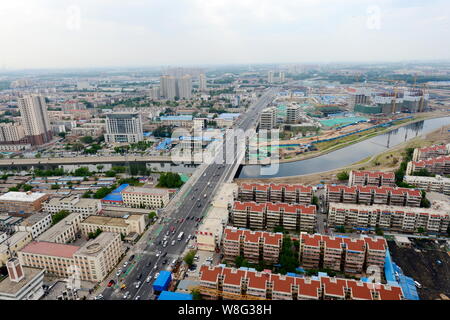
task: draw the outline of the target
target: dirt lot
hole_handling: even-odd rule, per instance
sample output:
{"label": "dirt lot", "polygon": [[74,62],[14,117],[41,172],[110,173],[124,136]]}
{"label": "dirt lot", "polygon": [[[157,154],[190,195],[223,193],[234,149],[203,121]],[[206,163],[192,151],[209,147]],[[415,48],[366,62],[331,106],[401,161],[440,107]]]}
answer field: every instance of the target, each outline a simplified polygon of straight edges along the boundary
{"label": "dirt lot", "polygon": [[418,289],[419,298],[423,300],[431,300],[440,299],[439,294],[443,293],[447,296],[450,296],[450,257],[445,249],[440,248],[434,241],[428,240],[418,240],[410,238],[413,244],[413,248],[399,248],[393,240],[388,242],[393,261],[402,268],[404,274],[411,277],[422,285],[422,289]]}

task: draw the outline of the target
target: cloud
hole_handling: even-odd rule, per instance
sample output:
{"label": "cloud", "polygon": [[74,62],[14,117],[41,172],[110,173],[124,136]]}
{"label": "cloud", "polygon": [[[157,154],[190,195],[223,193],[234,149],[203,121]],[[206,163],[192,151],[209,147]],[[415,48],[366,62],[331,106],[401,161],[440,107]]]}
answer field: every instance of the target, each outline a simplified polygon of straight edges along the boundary
{"label": "cloud", "polygon": [[[428,1],[352,0],[202,0],[133,0],[125,2],[121,0],[74,0],[70,2],[54,0],[10,0],[2,5],[0,12],[0,41],[3,49],[0,53],[0,65],[6,65],[10,68],[77,67],[166,65],[226,63],[300,62],[311,61],[351,61],[449,58],[450,46],[449,41],[441,41],[448,37],[448,15],[450,4],[443,0]],[[373,19],[373,12],[379,12],[379,28],[371,28],[368,19]],[[375,6],[376,10],[367,10]]]}

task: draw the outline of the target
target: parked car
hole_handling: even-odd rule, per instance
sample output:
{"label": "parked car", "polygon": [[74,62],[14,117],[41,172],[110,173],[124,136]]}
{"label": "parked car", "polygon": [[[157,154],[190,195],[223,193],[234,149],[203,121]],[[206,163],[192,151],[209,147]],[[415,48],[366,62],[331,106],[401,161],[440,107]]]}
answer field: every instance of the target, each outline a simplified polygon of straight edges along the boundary
{"label": "parked car", "polygon": [[110,287],[114,285],[115,283],[115,282],[112,278],[108,283],[108,285],[106,286]]}
{"label": "parked car", "polygon": [[123,299],[128,299],[128,298],[130,294],[130,292],[128,291],[124,294]]}
{"label": "parked car", "polygon": [[171,245],[174,246],[175,244],[175,240],[172,240]]}
{"label": "parked car", "polygon": [[126,261],[123,266],[123,268],[126,268],[128,265],[128,261]]}
{"label": "parked car", "polygon": [[159,272],[155,274],[154,279],[157,279],[159,276]]}
{"label": "parked car", "polygon": [[134,259],[135,255],[131,255],[129,259],[129,261],[132,261]]}
{"label": "parked car", "polygon": [[116,273],[116,276],[120,276],[121,272],[122,274],[122,270],[120,267]]}
{"label": "parked car", "polygon": [[136,289],[138,289],[141,285],[141,281],[138,281],[136,284]]}
{"label": "parked car", "polygon": [[150,275],[149,277],[147,277],[146,281],[148,284],[151,280],[152,278]]}

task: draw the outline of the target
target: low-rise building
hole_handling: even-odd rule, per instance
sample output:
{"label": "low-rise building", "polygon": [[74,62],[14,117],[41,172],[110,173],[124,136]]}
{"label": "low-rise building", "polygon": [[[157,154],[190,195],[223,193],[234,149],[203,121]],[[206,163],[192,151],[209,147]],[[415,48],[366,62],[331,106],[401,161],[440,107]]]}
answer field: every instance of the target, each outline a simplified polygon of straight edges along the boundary
{"label": "low-rise building", "polygon": [[0,265],[6,264],[7,261],[12,257],[14,253],[20,250],[25,246],[32,241],[32,237],[29,232],[19,231],[12,235],[7,239],[0,244]]}
{"label": "low-rise building", "polygon": [[83,246],[78,246],[52,242],[42,241],[35,241],[30,243],[18,252],[18,257],[21,264],[25,266],[45,269],[47,273],[66,278],[75,274],[82,280],[94,282],[98,282],[103,280],[115,266],[123,254],[123,248],[119,233],[102,232],[97,238],[89,241]]}
{"label": "low-rise building", "polygon": [[241,256],[253,263],[257,263],[261,260],[270,263],[276,263],[278,262],[282,244],[283,237],[283,233],[273,233],[269,232],[253,231],[231,227],[226,227],[224,231],[222,242],[222,246],[224,254],[224,258],[231,261],[235,259],[236,257]]}
{"label": "low-rise building", "polygon": [[421,227],[425,232],[440,233],[446,233],[450,218],[450,207],[444,203],[439,203],[439,207],[435,206],[431,208],[422,208],[395,206],[377,205],[368,206],[340,203],[330,203],[328,217],[328,226],[344,226],[362,228],[378,228],[403,232],[417,232]]}
{"label": "low-rise building", "polygon": [[450,156],[449,155],[445,156],[442,156],[434,158],[424,159],[426,160],[412,161],[408,162],[406,172],[407,175],[412,175],[412,174],[421,170],[426,170],[432,174],[442,175],[446,175],[450,174]]}
{"label": "low-rise building", "polygon": [[351,170],[349,176],[349,181],[348,186],[353,186],[357,185],[366,186],[366,185],[373,186],[395,186],[395,174],[392,172],[367,171],[359,171]]}
{"label": "low-rise building", "polygon": [[76,239],[76,235],[80,229],[81,222],[89,215],[82,213],[72,213],[54,225],[49,229],[40,235],[37,239],[39,241],[45,241],[49,242],[62,243],[62,244],[70,242]]}
{"label": "low-rise building", "polygon": [[236,197],[240,201],[270,202],[300,203],[305,204],[311,204],[313,196],[313,191],[311,186],[300,185],[296,184],[272,184],[244,183],[239,186]]}
{"label": "low-rise building", "polygon": [[425,160],[430,158],[434,158],[440,156],[444,156],[450,154],[450,144],[446,144],[448,145],[435,145],[427,147],[419,148],[414,149],[412,160],[415,161]]}
{"label": "low-rise building", "polygon": [[365,282],[349,279],[330,277],[320,273],[318,277],[297,277],[289,275],[274,274],[266,271],[261,272],[248,268],[230,268],[223,265],[213,266],[204,265],[200,269],[200,292],[204,299],[216,300],[220,298],[232,300],[326,300],[405,300],[400,286]]}
{"label": "low-rise building", "polygon": [[95,233],[97,229],[99,229],[105,232],[112,232],[122,234],[125,236],[131,233],[135,233],[140,235],[144,232],[145,228],[145,215],[129,215],[123,218],[115,217],[111,217],[95,215],[91,215],[82,221],[80,225],[81,229],[83,235],[88,236],[89,233]]}
{"label": "low-rise building", "polygon": [[43,202],[49,198],[49,195],[45,193],[35,192],[14,192],[12,191],[7,193],[0,196],[0,212],[5,212],[11,215],[16,216],[28,216],[36,212],[41,210]]}
{"label": "low-rise building", "polygon": [[434,192],[442,193],[446,195],[450,195],[450,178],[444,177],[437,175],[435,177],[417,176],[405,175],[403,181],[420,189],[429,192],[431,191]]}
{"label": "low-rise building", "polygon": [[44,294],[43,285],[44,273],[44,269],[38,268],[23,267],[17,258],[13,258],[8,261],[6,265],[8,272],[8,277],[7,277],[0,281],[0,300],[39,300]]}
{"label": "low-rise building", "polygon": [[88,215],[94,215],[99,213],[102,209],[101,201],[97,199],[93,199],[81,198],[80,195],[70,195],[70,196],[59,198],[53,198],[44,203],[43,206],[44,211],[51,213],[57,213],[62,210],[66,210],[72,213],[82,213]]}
{"label": "low-rise building", "polygon": [[169,201],[169,193],[168,189],[152,188],[137,187],[129,186],[121,192],[123,203],[124,205],[136,208],[147,208],[151,209],[162,208],[166,206]]}
{"label": "low-rise building", "polygon": [[15,231],[25,231],[30,233],[33,239],[37,238],[37,237],[51,227],[52,221],[51,214],[43,212],[39,212],[32,215],[24,220],[19,224],[15,226]]}

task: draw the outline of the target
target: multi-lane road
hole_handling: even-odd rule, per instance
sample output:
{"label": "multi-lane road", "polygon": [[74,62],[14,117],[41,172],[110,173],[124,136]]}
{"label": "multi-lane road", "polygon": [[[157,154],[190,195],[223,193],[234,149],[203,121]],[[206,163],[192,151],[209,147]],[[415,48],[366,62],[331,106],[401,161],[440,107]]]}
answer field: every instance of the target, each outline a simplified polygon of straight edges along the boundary
{"label": "multi-lane road", "polygon": [[[231,163],[223,163],[223,155],[227,154],[226,145],[234,144],[234,150],[237,150],[236,146],[237,142],[233,135],[225,135],[222,146],[223,150],[211,164],[206,167],[199,178],[183,195],[180,205],[176,208],[163,214],[164,221],[152,227],[151,231],[146,232],[136,247],[130,250],[135,256],[119,277],[115,275],[110,278],[115,280],[116,285],[106,288],[102,294],[105,299],[123,299],[124,293],[129,292],[128,299],[153,299],[152,285],[156,273],[169,267],[172,261],[179,258],[188,244],[187,240],[188,236],[193,237],[195,232],[198,228],[200,221],[196,221],[202,219],[219,185],[223,182],[233,178],[229,174],[235,172],[238,160],[243,157],[242,152],[233,156]],[[278,90],[274,88],[270,88],[256,101],[238,121],[236,127],[243,130],[248,130],[254,126],[262,109],[266,107],[273,99]],[[183,239],[179,241],[177,237],[181,232],[185,233]],[[127,287],[123,290],[119,290],[122,283]],[[150,282],[145,282],[148,277],[152,278]],[[136,287],[138,281],[142,281],[140,286]],[[163,246],[166,236],[167,246]]]}

